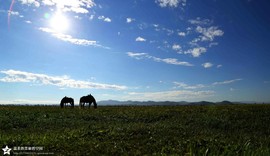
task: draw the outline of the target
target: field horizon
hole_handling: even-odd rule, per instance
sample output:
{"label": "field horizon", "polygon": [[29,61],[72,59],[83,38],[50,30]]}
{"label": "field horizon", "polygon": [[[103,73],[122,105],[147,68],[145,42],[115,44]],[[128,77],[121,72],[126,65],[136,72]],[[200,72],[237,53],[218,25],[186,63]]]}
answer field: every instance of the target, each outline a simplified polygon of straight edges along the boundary
{"label": "field horizon", "polygon": [[[107,100],[103,100],[97,101],[98,106],[178,106],[197,105],[229,105],[234,104],[238,105],[249,104],[270,104],[270,102],[266,102],[246,101],[231,101],[227,100],[219,101],[157,101],[153,100],[139,101],[127,100],[123,101],[119,100],[114,100],[111,99]],[[7,105],[14,106],[59,106],[60,104],[60,100],[59,103],[47,103],[42,104],[34,103],[8,103],[4,104],[0,103],[0,106],[9,106]],[[75,106],[79,106],[79,103],[77,102],[74,103]],[[92,103],[91,107],[93,105]]]}
{"label": "field horizon", "polygon": [[[4,149],[7,145],[14,154],[29,152],[47,152],[57,155],[161,155],[268,155],[270,152],[270,134],[269,127],[270,105],[254,104],[248,105],[203,105],[175,106],[151,106],[147,107],[143,106],[103,106],[96,109],[91,108],[79,109],[75,109],[45,106],[0,106],[0,144]],[[42,151],[32,151],[18,150],[18,147],[42,147]]]}

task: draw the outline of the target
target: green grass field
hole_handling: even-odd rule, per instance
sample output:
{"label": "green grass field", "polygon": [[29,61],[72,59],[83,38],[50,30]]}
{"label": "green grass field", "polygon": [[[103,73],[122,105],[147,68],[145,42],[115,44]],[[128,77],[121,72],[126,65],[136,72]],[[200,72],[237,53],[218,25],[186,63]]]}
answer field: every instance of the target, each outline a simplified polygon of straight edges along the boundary
{"label": "green grass field", "polygon": [[141,106],[135,107],[128,106],[100,107],[96,110],[92,108],[83,110],[78,108],[71,109],[69,108],[62,109],[58,107],[44,106],[0,106],[0,145],[12,147],[19,146],[39,146],[44,147],[43,152],[50,152],[56,155],[270,155],[270,105],[224,105],[222,106],[154,106],[145,107]]}

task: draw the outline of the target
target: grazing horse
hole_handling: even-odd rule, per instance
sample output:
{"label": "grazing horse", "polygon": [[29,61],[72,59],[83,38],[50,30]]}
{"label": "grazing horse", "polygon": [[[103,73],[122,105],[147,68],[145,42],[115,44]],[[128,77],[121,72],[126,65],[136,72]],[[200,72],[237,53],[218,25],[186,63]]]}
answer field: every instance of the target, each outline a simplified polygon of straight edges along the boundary
{"label": "grazing horse", "polygon": [[83,108],[85,104],[89,103],[89,108],[92,103],[94,104],[94,108],[97,108],[97,104],[95,99],[90,93],[89,95],[81,97],[80,100],[80,104],[79,102],[80,108]]}
{"label": "grazing horse", "polygon": [[61,100],[60,104],[61,108],[65,107],[67,103],[68,104],[71,104],[72,109],[74,106],[74,99],[69,97],[66,97],[66,96]]}

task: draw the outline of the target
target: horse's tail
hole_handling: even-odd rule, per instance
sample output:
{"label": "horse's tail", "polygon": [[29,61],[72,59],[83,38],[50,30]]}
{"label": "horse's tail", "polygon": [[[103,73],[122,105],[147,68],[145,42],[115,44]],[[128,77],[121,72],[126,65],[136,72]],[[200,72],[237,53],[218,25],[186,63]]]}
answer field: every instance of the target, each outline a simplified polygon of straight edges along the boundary
{"label": "horse's tail", "polygon": [[82,108],[83,107],[82,104],[82,96],[79,101],[79,107]]}

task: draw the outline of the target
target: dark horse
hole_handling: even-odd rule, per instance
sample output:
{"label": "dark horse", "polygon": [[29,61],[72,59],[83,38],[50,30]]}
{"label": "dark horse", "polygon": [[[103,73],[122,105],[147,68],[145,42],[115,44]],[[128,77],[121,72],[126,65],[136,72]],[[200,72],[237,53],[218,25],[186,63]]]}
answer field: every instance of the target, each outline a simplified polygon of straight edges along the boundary
{"label": "dark horse", "polygon": [[89,95],[81,97],[80,99],[80,103],[79,104],[81,108],[83,108],[85,104],[89,103],[89,108],[92,103],[94,104],[94,108],[97,108],[97,104],[95,99],[90,93]]}
{"label": "dark horse", "polygon": [[69,97],[66,97],[66,96],[61,100],[60,105],[62,109],[65,105],[66,107],[66,104],[71,104],[72,109],[74,106],[74,99]]}

